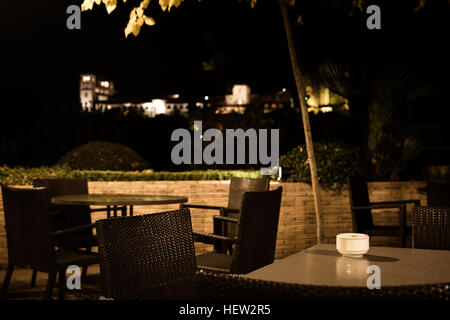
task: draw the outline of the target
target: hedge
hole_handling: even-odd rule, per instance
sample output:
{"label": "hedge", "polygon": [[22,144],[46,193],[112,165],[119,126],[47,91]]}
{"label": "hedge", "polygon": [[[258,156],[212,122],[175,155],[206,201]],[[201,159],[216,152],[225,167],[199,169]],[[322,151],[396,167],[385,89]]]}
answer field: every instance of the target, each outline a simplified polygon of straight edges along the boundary
{"label": "hedge", "polygon": [[256,178],[260,176],[260,170],[217,170],[173,172],[161,171],[162,172],[138,171],[101,171],[79,170],[73,170],[66,166],[43,167],[35,168],[28,168],[20,167],[10,168],[6,166],[0,166],[0,183],[14,185],[30,185],[35,178],[85,178],[89,181],[146,181],[169,180],[228,180],[232,176]]}

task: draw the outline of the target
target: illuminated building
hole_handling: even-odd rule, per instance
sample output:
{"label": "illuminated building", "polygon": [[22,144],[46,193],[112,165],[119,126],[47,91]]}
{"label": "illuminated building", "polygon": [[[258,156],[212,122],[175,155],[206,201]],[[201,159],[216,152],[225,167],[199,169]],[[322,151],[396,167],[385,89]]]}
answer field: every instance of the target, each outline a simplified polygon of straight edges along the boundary
{"label": "illuminated building", "polygon": [[103,79],[99,79],[96,75],[92,74],[82,74],[80,77],[80,99],[82,110],[87,111],[92,111],[96,110],[96,101],[109,101],[114,94],[114,86],[113,82]]}

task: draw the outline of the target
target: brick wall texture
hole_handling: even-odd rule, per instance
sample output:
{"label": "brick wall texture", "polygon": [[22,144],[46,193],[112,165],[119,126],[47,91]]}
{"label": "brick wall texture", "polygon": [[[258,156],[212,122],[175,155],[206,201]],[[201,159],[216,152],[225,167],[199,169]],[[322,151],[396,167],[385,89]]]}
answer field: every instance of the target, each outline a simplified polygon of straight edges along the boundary
{"label": "brick wall texture", "polygon": [[[316,241],[316,229],[313,198],[311,187],[303,183],[285,183],[271,182],[271,190],[283,186],[283,192],[277,238],[276,253],[276,259],[282,258],[314,245]],[[157,194],[181,195],[188,197],[190,203],[223,206],[227,205],[229,181],[134,181],[132,182],[89,182],[89,193],[96,193]],[[349,198],[346,185],[339,191],[331,191],[321,190],[324,231],[327,243],[335,243],[335,236],[339,233],[352,231],[352,227]],[[378,201],[420,199],[422,205],[426,205],[426,196],[418,193],[417,189],[425,186],[425,182],[369,182],[370,201]],[[212,233],[212,216],[217,214],[217,211],[206,211],[192,208],[191,213],[193,229]],[[3,202],[0,194],[0,265],[4,266],[7,262],[7,251],[6,232],[4,226]],[[374,211],[374,223],[381,225],[395,225],[399,215],[383,208],[383,210]],[[145,214],[177,209],[177,204],[170,205],[140,206],[134,206],[134,214]],[[371,245],[397,245],[397,239],[380,237],[376,239],[371,239]],[[196,250],[197,254],[211,250],[211,246],[196,243]],[[94,221],[105,217],[105,213],[100,212],[92,215]],[[408,223],[412,207],[408,207]]]}

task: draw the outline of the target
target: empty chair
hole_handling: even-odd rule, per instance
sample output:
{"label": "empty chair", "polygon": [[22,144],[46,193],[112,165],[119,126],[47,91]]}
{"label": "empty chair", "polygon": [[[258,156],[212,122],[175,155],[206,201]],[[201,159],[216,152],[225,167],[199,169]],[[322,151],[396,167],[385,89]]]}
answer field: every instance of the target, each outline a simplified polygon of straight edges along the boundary
{"label": "empty chair", "polygon": [[412,219],[412,247],[415,248],[431,249],[450,250],[450,208],[442,207],[436,207],[416,206],[414,209]]}
{"label": "empty chair", "polygon": [[254,192],[244,192],[239,220],[220,216],[214,216],[215,223],[219,223],[230,222],[238,225],[238,233],[237,237],[229,237],[218,234],[210,234],[194,231],[195,241],[200,240],[207,243],[214,243],[214,241],[223,241],[230,244],[235,244],[235,249],[231,256],[223,253],[211,252],[197,256],[197,265],[199,269],[218,272],[244,274],[260,268],[273,262],[274,260],[276,240],[282,192],[282,186],[274,191]]}
{"label": "empty chair", "polygon": [[[358,176],[353,176],[348,178],[349,193],[353,227],[353,232],[367,234],[370,236],[388,236],[399,237],[402,247],[405,247],[406,243],[406,237],[411,233],[410,229],[406,225],[406,204],[410,202],[420,206],[420,200],[403,200],[393,201],[371,202],[369,198],[369,194],[367,185],[367,181],[363,178]],[[399,215],[399,226],[378,226],[374,225],[372,217],[372,209],[398,209]]]}
{"label": "empty chair", "polygon": [[103,286],[103,294],[109,298],[122,300],[135,299],[192,299],[195,294],[195,275],[196,271],[195,252],[192,234],[192,229],[189,209],[175,210],[147,215],[99,220],[96,223],[99,246],[100,267]]}
{"label": "empty chair", "polygon": [[[78,206],[60,205],[54,205],[50,203],[50,207],[52,219],[51,223],[53,231],[81,226],[91,224],[91,212],[110,211],[106,208],[92,209],[88,206],[76,205]],[[63,179],[36,179],[32,182],[34,187],[45,187],[49,193],[49,198],[57,196],[80,194],[88,194],[88,184],[86,179],[76,178],[65,178]],[[59,245],[68,248],[77,249],[82,248],[90,252],[93,247],[97,246],[97,242],[96,238],[91,229],[61,237]],[[33,272],[31,283],[34,287],[37,272]],[[87,273],[87,266],[83,270],[83,278],[85,278]]]}
{"label": "empty chair", "polygon": [[85,230],[92,229],[93,225],[89,225],[53,232],[50,225],[49,200],[46,188],[27,189],[2,186],[2,190],[8,250],[8,267],[3,286],[2,293],[5,295],[15,267],[30,267],[34,270],[49,273],[48,280],[44,298],[50,299],[57,275],[59,272],[59,297],[63,298],[66,283],[65,278],[66,268],[71,265],[76,265],[81,267],[97,263],[97,257],[92,254],[64,249],[56,250],[55,246],[59,237]]}
{"label": "empty chair", "polygon": [[[251,178],[231,177],[229,191],[227,207],[203,205],[187,204],[181,204],[180,208],[186,207],[191,208],[198,208],[203,209],[218,210],[221,216],[235,219],[239,219],[239,212],[242,202],[243,193],[247,191],[268,191],[270,186],[270,179],[265,177],[261,178]],[[223,223],[219,224],[215,223],[215,227],[219,226],[221,230],[212,230],[216,234],[220,234],[231,237],[235,237],[237,234],[237,228],[235,224]],[[231,247],[217,240],[214,245],[215,252],[225,253],[227,247],[231,253]]]}

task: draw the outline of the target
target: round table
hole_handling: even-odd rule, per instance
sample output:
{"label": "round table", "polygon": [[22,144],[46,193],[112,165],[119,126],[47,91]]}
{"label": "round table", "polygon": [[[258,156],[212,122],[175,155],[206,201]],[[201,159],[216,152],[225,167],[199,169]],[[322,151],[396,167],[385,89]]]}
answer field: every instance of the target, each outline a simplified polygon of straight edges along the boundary
{"label": "round table", "polygon": [[79,194],[77,195],[66,195],[53,197],[51,200],[54,205],[100,205],[107,206],[107,214],[109,219],[111,212],[111,207],[113,207],[114,216],[117,216],[117,212],[118,206],[121,206],[122,216],[126,216],[126,207],[129,206],[129,212],[131,217],[133,214],[133,205],[156,205],[167,204],[184,203],[188,201],[188,197],[165,195],[147,195],[125,194]]}

